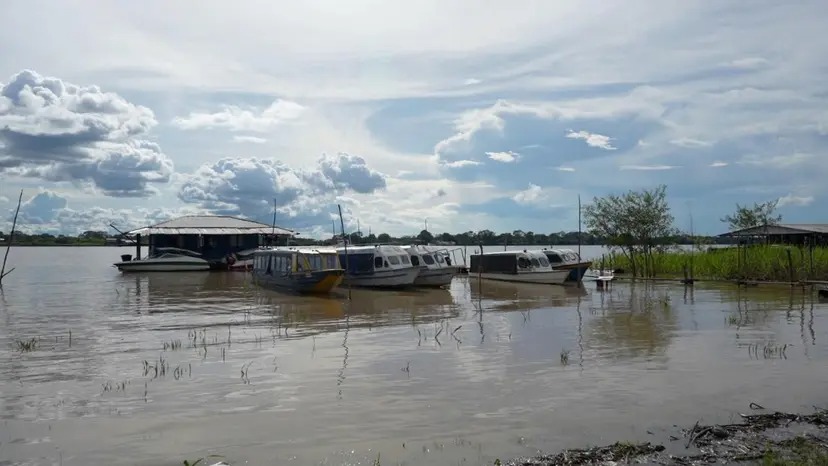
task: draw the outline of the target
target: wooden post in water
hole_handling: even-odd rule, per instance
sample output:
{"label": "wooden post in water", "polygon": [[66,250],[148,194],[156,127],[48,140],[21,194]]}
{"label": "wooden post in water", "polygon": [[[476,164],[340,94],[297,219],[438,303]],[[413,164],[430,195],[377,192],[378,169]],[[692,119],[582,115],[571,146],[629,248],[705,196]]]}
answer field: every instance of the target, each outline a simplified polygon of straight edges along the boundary
{"label": "wooden post in water", "polygon": [[482,269],[481,265],[483,252],[483,243],[481,242],[479,243],[480,253],[480,261],[478,264],[478,295],[480,296],[482,293],[482,277],[481,273]]}
{"label": "wooden post in water", "polygon": [[142,239],[141,234],[136,234],[135,237],[136,251],[136,255],[135,260],[140,260],[141,258],[141,243]]}
{"label": "wooden post in water", "polygon": [[23,190],[21,190],[19,197],[17,207],[13,219],[12,227],[8,238],[8,242],[4,256],[2,267],[0,267],[0,287],[2,284],[2,279],[9,274],[15,269],[13,268],[6,272],[5,269],[10,250],[12,246],[13,241],[16,228],[16,223],[22,202]]}
{"label": "wooden post in water", "polygon": [[[345,236],[344,226],[344,222],[341,209],[341,205],[338,204],[338,208],[341,226],[345,255],[345,270],[346,276],[349,271],[349,257],[347,247],[347,240]],[[348,299],[351,300],[351,284],[349,279],[348,288]]]}

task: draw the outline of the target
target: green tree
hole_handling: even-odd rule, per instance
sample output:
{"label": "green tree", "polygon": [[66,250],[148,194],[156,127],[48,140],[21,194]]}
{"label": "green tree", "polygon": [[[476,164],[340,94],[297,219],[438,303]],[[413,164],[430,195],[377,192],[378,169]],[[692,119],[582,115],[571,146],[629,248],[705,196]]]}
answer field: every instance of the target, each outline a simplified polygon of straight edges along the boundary
{"label": "green tree", "polygon": [[[584,208],[584,223],[593,235],[605,238],[608,245],[618,247],[630,260],[633,275],[651,276],[654,272],[653,268],[652,253],[654,248],[676,233],[673,223],[674,219],[666,199],[666,185],[661,185],[651,190],[632,191],[619,195],[611,195],[601,198],[594,198],[592,203]],[[643,260],[643,270],[639,270],[638,264],[639,258]]]}
{"label": "green tree", "polygon": [[737,203],[735,212],[722,218],[721,221],[728,224],[731,231],[740,230],[760,226],[775,225],[781,222],[783,216],[776,214],[776,210],[779,199],[760,203],[754,203],[754,207],[744,206]]}
{"label": "green tree", "polygon": [[377,236],[377,241],[380,243],[387,243],[391,242],[391,238],[389,234],[385,233],[382,233]]}
{"label": "green tree", "polygon": [[429,243],[433,242],[434,238],[432,234],[426,230],[424,229],[417,235],[417,239],[420,241],[425,243]]}

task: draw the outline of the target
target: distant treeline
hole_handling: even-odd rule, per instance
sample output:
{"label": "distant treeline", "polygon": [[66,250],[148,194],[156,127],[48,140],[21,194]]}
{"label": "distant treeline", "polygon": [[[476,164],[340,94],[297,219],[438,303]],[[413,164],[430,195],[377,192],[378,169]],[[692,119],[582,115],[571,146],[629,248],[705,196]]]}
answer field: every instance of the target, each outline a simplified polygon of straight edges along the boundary
{"label": "distant treeline", "polygon": [[[490,230],[470,231],[456,234],[446,233],[436,235],[424,230],[417,235],[410,235],[395,237],[385,233],[364,235],[360,232],[353,232],[348,235],[352,244],[397,243],[397,244],[432,243],[438,242],[463,246],[483,244],[488,246],[509,244],[524,245],[578,245],[579,232],[538,233],[519,230],[508,233],[497,233]],[[132,244],[127,240],[117,241],[119,236],[111,236],[101,231],[87,231],[77,236],[63,235],[54,235],[46,233],[28,234],[15,231],[14,244],[39,246],[62,245],[127,245]],[[661,244],[728,244],[725,238],[700,236],[679,235],[660,239]],[[299,245],[311,245],[330,244],[339,238],[330,238],[323,240],[300,237],[291,238],[290,244]],[[580,235],[582,245],[607,245],[606,239],[583,231]],[[8,236],[0,231],[0,245],[8,243]]]}
{"label": "distant treeline", "polygon": [[[607,239],[587,232],[580,233],[576,231],[552,233],[547,234],[528,231],[517,230],[510,233],[497,233],[491,230],[471,231],[456,234],[444,233],[435,235],[423,229],[417,236],[411,235],[395,237],[385,233],[364,235],[358,231],[348,234],[351,244],[395,243],[403,244],[422,243],[437,243],[453,244],[462,246],[483,244],[487,246],[508,244],[523,245],[573,245],[578,244],[580,235],[580,245],[608,245]],[[671,245],[708,244],[730,244],[729,240],[725,238],[701,236],[693,236],[681,234],[658,239],[658,243]],[[339,238],[332,237],[322,241],[307,239],[291,239],[292,244],[307,245],[325,243],[329,244]]]}

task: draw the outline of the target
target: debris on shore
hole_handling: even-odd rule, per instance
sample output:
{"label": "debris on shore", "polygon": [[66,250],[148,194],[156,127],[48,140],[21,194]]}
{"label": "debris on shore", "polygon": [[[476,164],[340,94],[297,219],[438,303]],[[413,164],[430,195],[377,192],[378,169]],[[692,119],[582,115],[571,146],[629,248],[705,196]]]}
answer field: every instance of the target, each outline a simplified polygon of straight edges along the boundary
{"label": "debris on shore", "polygon": [[[742,422],[737,424],[701,425],[697,422],[691,429],[683,430],[679,435],[684,437],[671,436],[668,446],[658,444],[618,442],[608,446],[566,450],[556,454],[514,459],[505,463],[495,462],[507,466],[552,466],[639,464],[674,465],[692,466],[706,464],[761,464],[778,466],[793,465],[828,465],[828,410],[821,409],[811,414],[798,414],[778,412],[747,415],[741,414]],[[752,403],[751,409],[765,409]]]}

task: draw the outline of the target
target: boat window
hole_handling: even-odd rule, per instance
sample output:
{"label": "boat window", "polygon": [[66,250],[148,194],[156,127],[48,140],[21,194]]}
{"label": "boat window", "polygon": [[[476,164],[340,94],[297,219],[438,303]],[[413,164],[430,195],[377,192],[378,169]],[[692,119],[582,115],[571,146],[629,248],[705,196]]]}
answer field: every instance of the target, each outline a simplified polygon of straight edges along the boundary
{"label": "boat window", "polygon": [[404,256],[400,256],[402,263],[406,265],[411,265],[411,263],[408,255],[402,255]]}
{"label": "boat window", "polygon": [[339,268],[338,259],[337,261],[337,256],[332,254],[326,254],[324,255],[326,262],[326,268],[331,269],[335,269]]}
{"label": "boat window", "polygon": [[548,257],[550,263],[554,264],[558,264],[563,262],[563,260],[558,254],[552,253],[547,253],[547,259]]}
{"label": "boat window", "polygon": [[398,257],[399,256],[389,256],[388,259],[389,263],[393,265],[400,265],[400,261]]}
{"label": "boat window", "polygon": [[435,254],[436,261],[440,264],[442,264],[444,261],[443,255],[442,253],[439,253]]}
{"label": "boat window", "polygon": [[320,256],[313,254],[315,255],[308,255],[304,257],[306,257],[311,268],[311,270],[321,270],[323,267],[322,259]]}
{"label": "boat window", "polygon": [[539,260],[542,267],[547,267],[550,265],[546,258],[544,257],[539,258]]}
{"label": "boat window", "polygon": [[531,260],[532,266],[536,267],[540,267],[540,263],[538,259],[536,258],[532,258]]}
{"label": "boat window", "polygon": [[423,261],[428,265],[434,265],[435,263],[433,256],[426,254],[427,255],[423,255]]}
{"label": "boat window", "polygon": [[420,264],[419,257],[417,256],[411,256],[411,261],[412,265],[417,266],[421,265]]}
{"label": "boat window", "polygon": [[530,261],[527,258],[523,257],[519,257],[518,260],[518,267],[521,268],[529,268],[531,264],[530,265]]}
{"label": "boat window", "polygon": [[383,266],[383,258],[380,256],[375,256],[374,261],[374,267],[377,268],[382,268]]}
{"label": "boat window", "polygon": [[569,261],[576,261],[578,260],[576,254],[572,253],[570,253],[566,255],[566,259]]}

